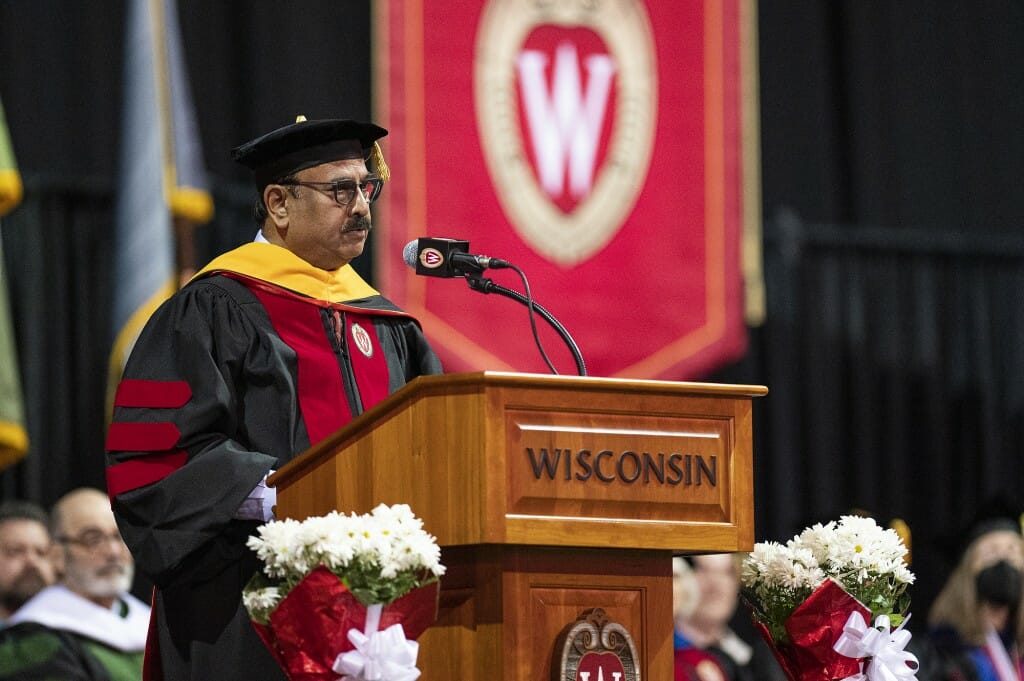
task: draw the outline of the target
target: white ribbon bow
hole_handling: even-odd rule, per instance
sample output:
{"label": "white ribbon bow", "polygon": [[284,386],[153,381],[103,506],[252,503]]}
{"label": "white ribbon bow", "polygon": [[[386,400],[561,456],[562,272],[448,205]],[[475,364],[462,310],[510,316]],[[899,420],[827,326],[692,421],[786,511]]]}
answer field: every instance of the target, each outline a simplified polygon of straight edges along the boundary
{"label": "white ribbon bow", "polygon": [[[833,646],[834,650],[847,657],[861,658],[859,673],[847,677],[841,681],[916,681],[915,673],[919,665],[915,655],[904,650],[912,635],[903,628],[910,619],[909,615],[897,629],[890,632],[890,621],[888,616],[883,615],[876,618],[874,627],[869,627],[860,612],[854,611],[850,615],[844,627],[843,633]],[[867,665],[862,658],[871,658]]]}
{"label": "white ribbon bow", "polygon": [[397,623],[383,631],[377,631],[383,605],[377,604],[368,607],[364,633],[355,628],[350,629],[347,636],[355,649],[339,655],[336,659],[333,668],[335,672],[342,674],[341,681],[415,681],[420,675],[420,670],[415,665],[418,652],[418,643],[406,639],[402,625]]}

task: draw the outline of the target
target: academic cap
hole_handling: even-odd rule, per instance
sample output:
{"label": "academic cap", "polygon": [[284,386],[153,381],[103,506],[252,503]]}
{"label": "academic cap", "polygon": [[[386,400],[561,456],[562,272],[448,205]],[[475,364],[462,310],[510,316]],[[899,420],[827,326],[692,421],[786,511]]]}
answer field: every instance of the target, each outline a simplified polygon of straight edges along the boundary
{"label": "academic cap", "polygon": [[304,116],[299,116],[295,123],[282,127],[232,149],[232,158],[253,171],[256,183],[261,189],[276,180],[304,169],[329,162],[348,159],[372,160],[378,174],[386,181],[388,172],[376,140],[388,135],[387,130],[374,124],[345,119],[306,120]]}
{"label": "academic cap", "polygon": [[973,543],[986,534],[997,531],[1008,531],[1021,534],[1024,523],[1024,514],[1020,503],[1011,496],[1001,492],[997,493],[978,502],[968,520],[954,529],[937,536],[935,542],[938,549],[953,563],[961,560]]}
{"label": "academic cap", "polygon": [[1024,517],[1019,506],[1005,495],[1000,495],[988,499],[981,505],[964,534],[961,549],[966,550],[972,543],[984,535],[993,532],[1013,532],[1022,535],[1022,523]]}

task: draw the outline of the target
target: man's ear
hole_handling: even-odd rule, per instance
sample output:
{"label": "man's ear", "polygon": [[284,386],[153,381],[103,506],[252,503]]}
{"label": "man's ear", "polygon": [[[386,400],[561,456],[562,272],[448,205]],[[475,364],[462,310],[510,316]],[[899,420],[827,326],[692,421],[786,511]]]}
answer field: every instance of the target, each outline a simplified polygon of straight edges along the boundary
{"label": "man's ear", "polygon": [[277,185],[271,184],[264,188],[263,193],[263,197],[264,203],[267,209],[268,216],[274,223],[278,229],[286,229],[288,225],[288,206],[287,204],[288,194],[285,188],[281,185]]}

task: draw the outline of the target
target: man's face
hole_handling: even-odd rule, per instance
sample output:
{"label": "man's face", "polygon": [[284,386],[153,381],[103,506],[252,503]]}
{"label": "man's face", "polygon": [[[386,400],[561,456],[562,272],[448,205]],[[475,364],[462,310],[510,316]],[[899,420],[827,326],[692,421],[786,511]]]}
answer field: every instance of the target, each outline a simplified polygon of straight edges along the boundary
{"label": "man's face", "polygon": [[[287,227],[281,234],[285,247],[314,266],[326,270],[337,269],[362,254],[371,225],[370,206],[358,191],[351,202],[343,206],[336,202],[330,189],[295,186],[287,197]],[[351,159],[327,163],[300,171],[294,177],[301,182],[331,182],[347,178],[359,182],[369,175],[363,160]]]}
{"label": "man's face", "polygon": [[42,524],[34,520],[22,519],[11,519],[0,523],[0,609],[10,614],[43,588],[52,584],[55,579],[55,569],[51,559],[51,545],[49,533]]}
{"label": "man's face", "polygon": [[694,616],[716,624],[724,624],[731,618],[737,606],[739,590],[739,576],[735,558],[730,554],[697,555],[693,559],[693,569],[700,588],[700,601]]}
{"label": "man's face", "polygon": [[91,599],[106,599],[113,598],[130,589],[134,575],[132,558],[118,531],[112,512],[106,499],[101,496],[76,499],[73,504],[69,504],[62,516],[61,538],[63,545],[63,571],[62,582],[69,590]]}

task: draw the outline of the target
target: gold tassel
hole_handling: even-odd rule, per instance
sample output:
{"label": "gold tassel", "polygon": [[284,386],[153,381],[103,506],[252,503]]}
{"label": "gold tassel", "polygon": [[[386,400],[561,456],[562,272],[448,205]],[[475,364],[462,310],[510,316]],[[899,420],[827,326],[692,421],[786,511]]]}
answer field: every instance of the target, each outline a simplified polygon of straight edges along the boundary
{"label": "gold tassel", "polygon": [[386,182],[390,180],[390,171],[384,159],[380,145],[375,141],[368,160],[372,162],[380,179]]}

